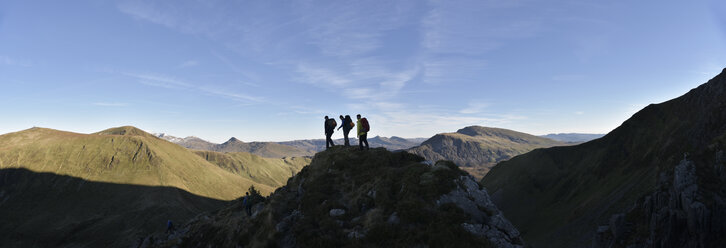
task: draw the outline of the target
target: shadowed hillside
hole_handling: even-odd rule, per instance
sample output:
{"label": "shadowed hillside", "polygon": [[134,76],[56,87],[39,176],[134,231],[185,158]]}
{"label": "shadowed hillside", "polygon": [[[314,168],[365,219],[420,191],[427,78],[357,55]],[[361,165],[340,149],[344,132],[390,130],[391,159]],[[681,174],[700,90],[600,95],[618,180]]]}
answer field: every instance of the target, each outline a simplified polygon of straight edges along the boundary
{"label": "shadowed hillside", "polygon": [[451,162],[442,161],[434,165],[421,163],[423,158],[404,152],[390,152],[382,148],[360,151],[356,148],[338,147],[316,154],[311,163],[265,200],[258,199],[252,209],[252,216],[247,215],[240,201],[211,215],[199,217],[181,227],[179,233],[169,236],[158,233],[146,238],[142,247],[390,247],[524,247],[518,232],[492,203],[486,191],[468,175]]}
{"label": "shadowed hillside", "polygon": [[537,148],[548,147],[562,145],[568,145],[567,143],[505,129],[476,126],[471,126],[459,130],[454,133],[446,133],[438,134],[427,140],[419,146],[406,150],[412,153],[419,155],[430,161],[447,160],[453,161],[463,169],[478,178],[482,178],[496,163],[510,158],[517,155],[525,153]]}
{"label": "shadowed hillside", "polygon": [[5,247],[129,247],[136,243],[139,237],[149,232],[165,230],[167,220],[181,223],[202,212],[214,210],[224,206],[227,202],[199,196],[173,187],[155,187],[96,182],[68,176],[58,175],[51,173],[39,173],[24,169],[0,169],[0,237],[0,246]]}
{"label": "shadowed hillside", "polygon": [[726,174],[724,167],[726,142],[726,69],[720,75],[680,97],[663,103],[650,105],[635,114],[620,126],[602,138],[576,146],[539,149],[498,164],[481,182],[491,191],[495,202],[521,231],[526,239],[536,247],[581,247],[593,244],[597,247],[624,247],[631,244],[637,247],[723,247],[726,243],[723,237],[726,230]]}

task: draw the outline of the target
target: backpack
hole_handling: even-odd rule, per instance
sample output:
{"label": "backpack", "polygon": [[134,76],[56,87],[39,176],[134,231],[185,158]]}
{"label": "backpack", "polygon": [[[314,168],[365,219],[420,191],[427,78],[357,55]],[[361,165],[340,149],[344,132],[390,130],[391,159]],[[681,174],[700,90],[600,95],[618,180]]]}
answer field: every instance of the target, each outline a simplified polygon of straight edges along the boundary
{"label": "backpack", "polygon": [[369,124],[366,118],[362,118],[361,120],[361,124],[364,132],[368,132],[370,129]]}
{"label": "backpack", "polygon": [[337,125],[337,121],[336,123],[335,119],[328,119],[328,123],[327,125],[331,128],[335,128]]}
{"label": "backpack", "polygon": [[352,121],[349,121],[350,126],[351,130],[355,125]]}

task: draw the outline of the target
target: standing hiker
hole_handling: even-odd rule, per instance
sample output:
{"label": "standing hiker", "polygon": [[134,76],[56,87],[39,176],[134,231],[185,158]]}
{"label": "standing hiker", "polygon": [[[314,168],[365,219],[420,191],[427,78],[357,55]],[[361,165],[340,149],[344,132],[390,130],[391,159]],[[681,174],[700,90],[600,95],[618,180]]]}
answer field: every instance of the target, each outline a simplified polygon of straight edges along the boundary
{"label": "standing hiker", "polygon": [[369,151],[369,145],[367,139],[367,133],[370,129],[369,124],[366,118],[361,118],[361,114],[357,114],[357,123],[356,125],[358,126],[357,130],[357,134],[359,138],[359,146],[362,151],[364,148],[363,143],[365,143],[365,149]]}
{"label": "standing hiker", "polygon": [[327,116],[325,116],[325,120],[324,124],[326,139],[326,149],[328,149],[333,146],[334,146],[333,139],[332,141],[331,137],[334,132],[335,128],[337,125],[337,123],[334,118],[330,118]]}
{"label": "standing hiker", "polygon": [[339,115],[342,122],[341,126],[336,130],[340,130],[340,128],[343,128],[344,136],[344,145],[349,147],[350,145],[349,139],[348,137],[350,132],[355,124],[352,121],[351,117],[347,114],[344,118],[343,115]]}
{"label": "standing hiker", "polygon": [[249,192],[246,192],[245,196],[243,198],[243,205],[245,208],[247,215],[249,216],[253,215],[251,213],[251,200],[249,194]]}
{"label": "standing hiker", "polygon": [[170,220],[168,220],[167,223],[167,227],[166,232],[167,234],[172,233],[172,235],[175,231],[175,228],[172,221]]}

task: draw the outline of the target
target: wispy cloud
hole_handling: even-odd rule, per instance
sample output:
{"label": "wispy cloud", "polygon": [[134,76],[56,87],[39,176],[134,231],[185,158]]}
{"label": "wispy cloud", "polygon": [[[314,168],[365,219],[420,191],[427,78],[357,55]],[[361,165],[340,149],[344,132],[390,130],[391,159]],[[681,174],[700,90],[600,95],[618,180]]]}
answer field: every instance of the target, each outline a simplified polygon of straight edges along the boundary
{"label": "wispy cloud", "polygon": [[305,16],[301,21],[306,30],[306,35],[311,39],[311,43],[318,47],[324,55],[343,57],[359,56],[377,49],[384,45],[382,39],[385,33],[411,23],[415,20],[411,10],[417,7],[418,1],[361,1],[349,0],[327,2],[324,6],[316,1],[299,1],[295,7],[298,15]]}
{"label": "wispy cloud", "polygon": [[181,63],[180,63],[178,67],[183,68],[192,67],[196,66],[200,64],[198,61],[194,60],[188,60]]}
{"label": "wispy cloud", "polygon": [[96,102],[92,104],[96,106],[107,107],[123,107],[128,106],[128,103],[114,102]]}
{"label": "wispy cloud", "polygon": [[481,113],[485,108],[490,107],[488,103],[473,101],[469,103],[468,107],[465,108],[459,111],[459,113],[464,114],[472,114]]}
{"label": "wispy cloud", "polygon": [[123,73],[123,75],[138,79],[139,84],[140,83],[151,86],[171,89],[184,90],[194,92],[198,92],[209,95],[221,97],[241,102],[250,103],[260,103],[265,101],[265,98],[261,97],[256,97],[245,94],[224,89],[217,86],[207,85],[202,85],[186,82],[169,76],[154,74]]}
{"label": "wispy cloud", "polygon": [[25,60],[21,60],[5,56],[0,56],[0,65],[14,66],[27,67],[31,67],[32,65],[33,64],[29,61]]}
{"label": "wispy cloud", "polygon": [[202,86],[204,87],[199,87],[197,88],[203,92],[213,95],[225,97],[232,100],[248,102],[263,102],[265,98],[259,97],[254,97],[246,94],[231,92],[219,89],[206,86]]}
{"label": "wispy cloud", "polygon": [[319,67],[314,66],[306,64],[299,64],[297,67],[297,71],[301,77],[299,80],[314,85],[325,88],[330,87],[344,87],[351,83],[351,80],[332,71],[325,68]]}
{"label": "wispy cloud", "polygon": [[[526,116],[511,114],[492,114],[480,113],[476,115],[458,113],[455,111],[446,110],[436,106],[413,108],[404,104],[390,103],[386,103],[385,106],[374,106],[379,109],[369,120],[379,127],[378,130],[385,130],[392,134],[410,137],[418,135],[420,133],[437,133],[454,131],[464,126],[477,125],[497,127],[507,126],[509,124],[527,119]],[[413,131],[411,127],[418,127]]]}
{"label": "wispy cloud", "polygon": [[481,54],[504,45],[509,40],[533,36],[541,30],[541,23],[537,16],[515,19],[507,18],[510,12],[521,12],[525,1],[468,0],[451,2],[451,1],[432,0],[428,2],[431,8],[425,18],[420,21],[424,31],[423,45],[430,51],[435,53],[472,55]]}
{"label": "wispy cloud", "polygon": [[339,73],[323,67],[316,67],[304,63],[300,63],[297,68],[298,76],[297,81],[307,83],[317,87],[337,92],[351,99],[359,100],[363,99],[367,100],[384,101],[391,98],[395,98],[404,87],[409,82],[421,71],[416,67],[401,71],[393,71],[387,70],[382,67],[359,67],[349,64],[346,68],[353,72],[345,73]]}
{"label": "wispy cloud", "polygon": [[127,73],[123,73],[123,75],[131,77],[138,79],[140,83],[151,86],[160,87],[171,89],[187,89],[195,87],[190,84],[168,76],[153,74],[145,74]]}

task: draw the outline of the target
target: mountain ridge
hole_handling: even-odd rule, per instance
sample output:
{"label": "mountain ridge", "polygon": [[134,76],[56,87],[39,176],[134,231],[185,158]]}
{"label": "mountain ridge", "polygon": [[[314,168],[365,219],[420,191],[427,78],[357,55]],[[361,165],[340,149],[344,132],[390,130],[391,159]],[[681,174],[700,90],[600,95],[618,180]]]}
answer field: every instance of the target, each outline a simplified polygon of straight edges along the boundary
{"label": "mountain ridge", "polygon": [[[177,144],[189,149],[222,152],[246,152],[265,157],[277,158],[311,156],[318,152],[325,150],[325,139],[313,139],[273,142],[261,142],[257,141],[251,142],[245,142],[233,137],[220,144],[213,143],[194,136],[189,136],[185,138],[180,138],[163,133],[155,133],[154,136],[158,137]],[[418,145],[427,138],[412,138],[408,139],[395,136],[387,137],[376,136],[368,139],[369,143],[371,147],[384,147],[390,150],[400,150],[409,148]],[[355,137],[351,137],[350,142],[353,146],[358,145],[358,141]],[[335,145],[340,145],[344,144],[344,139],[334,139]]]}
{"label": "mountain ridge", "polygon": [[[618,213],[628,213],[627,209],[637,207],[636,203],[660,188],[671,188],[669,179],[680,173],[674,172],[683,162],[684,154],[693,154],[697,157],[714,157],[725,149],[726,120],[726,69],[721,74],[681,96],[658,104],[651,104],[636,113],[617,128],[600,139],[574,146],[539,149],[498,164],[480,183],[491,190],[494,201],[520,229],[527,240],[536,246],[551,247],[579,247],[593,244],[599,225],[607,223]],[[602,229],[614,231],[608,240],[607,230],[600,235],[602,243],[607,244],[611,241],[639,243],[638,239],[648,239],[642,235],[648,234],[652,237],[665,237],[653,231],[670,228],[663,222],[653,220],[654,226],[634,215],[628,215],[634,219],[612,222]],[[695,187],[701,189],[697,195],[704,198],[725,198],[723,186],[704,186],[726,181],[726,176],[719,172],[724,165],[716,160],[698,159],[693,167],[697,174]],[[709,242],[716,242],[711,229],[689,229],[690,236],[672,236],[679,242],[699,242],[688,237],[704,237],[694,234],[699,232],[708,234]],[[701,204],[710,212],[718,212],[724,205],[715,201],[703,201],[694,196],[691,204]],[[665,206],[664,211],[673,213],[695,211],[688,206],[680,209]],[[664,215],[675,220],[699,222],[695,218]],[[641,232],[628,229],[618,223],[628,223]],[[708,215],[715,222],[724,221],[715,215]],[[715,172],[707,174],[708,168],[716,168]],[[670,196],[661,194],[665,202]],[[673,247],[678,243],[673,243],[664,247]],[[662,216],[653,212],[651,216]],[[694,215],[706,218],[707,215]]]}
{"label": "mountain ridge", "polygon": [[560,145],[570,145],[567,143],[557,141],[511,130],[506,129],[477,126],[470,126],[458,130],[452,133],[444,133],[438,134],[423,142],[420,146],[408,149],[407,151],[421,156],[431,161],[446,160],[452,161],[477,178],[482,178],[489,170],[493,166],[498,162],[529,151],[538,148]]}
{"label": "mountain ridge", "polygon": [[605,134],[578,133],[552,133],[550,134],[543,135],[539,136],[559,141],[575,143],[582,143],[586,142],[603,137]]}
{"label": "mountain ridge", "polygon": [[414,247],[418,246],[453,247],[491,247],[520,248],[526,246],[516,228],[512,226],[490,200],[486,192],[473,178],[462,171],[454,163],[444,161],[433,164],[421,163],[423,158],[404,152],[391,152],[381,148],[373,148],[369,151],[360,151],[356,148],[335,147],[329,150],[317,153],[310,165],[288,181],[287,185],[278,189],[266,199],[252,197],[251,215],[247,215],[241,200],[222,210],[201,216],[181,226],[178,232],[172,235],[157,233],[145,238],[139,247],[171,247],[179,245],[197,247],[342,247],[354,246],[375,247]]}

